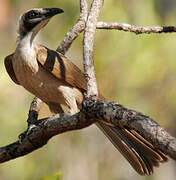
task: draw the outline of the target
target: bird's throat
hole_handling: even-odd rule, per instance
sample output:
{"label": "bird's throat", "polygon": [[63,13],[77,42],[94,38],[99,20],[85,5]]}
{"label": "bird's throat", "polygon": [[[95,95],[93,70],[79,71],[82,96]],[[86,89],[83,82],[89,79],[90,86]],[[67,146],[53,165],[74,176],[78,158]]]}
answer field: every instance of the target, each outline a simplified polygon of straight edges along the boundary
{"label": "bird's throat", "polygon": [[36,57],[35,45],[34,38],[35,37],[33,33],[34,32],[29,32],[27,35],[22,38],[19,39],[17,43],[17,47],[15,52],[16,60],[15,60],[17,64],[21,66],[21,68],[27,68],[29,70],[31,69],[32,72],[36,72],[38,69],[38,65]]}
{"label": "bird's throat", "polygon": [[24,35],[22,35],[20,34],[17,40],[17,48],[15,49],[28,48],[33,48],[35,43],[34,41],[35,35],[32,31],[30,32],[29,32]]}

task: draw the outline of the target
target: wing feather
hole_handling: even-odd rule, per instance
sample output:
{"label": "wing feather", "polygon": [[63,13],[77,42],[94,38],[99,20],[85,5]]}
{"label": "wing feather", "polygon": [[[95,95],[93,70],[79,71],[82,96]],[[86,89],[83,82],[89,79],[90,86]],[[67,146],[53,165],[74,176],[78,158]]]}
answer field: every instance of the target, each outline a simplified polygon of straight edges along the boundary
{"label": "wing feather", "polygon": [[85,91],[87,86],[86,87],[86,82],[83,74],[80,69],[63,55],[60,53],[56,51],[51,50],[41,45],[37,46],[37,59],[40,64],[47,70],[51,72],[55,77],[66,82],[70,85],[78,88],[82,91]]}
{"label": "wing feather", "polygon": [[14,82],[19,85],[20,85],[20,84],[16,76],[14,71],[12,62],[13,56],[13,54],[8,55],[4,60],[4,63],[6,70],[13,82]]}

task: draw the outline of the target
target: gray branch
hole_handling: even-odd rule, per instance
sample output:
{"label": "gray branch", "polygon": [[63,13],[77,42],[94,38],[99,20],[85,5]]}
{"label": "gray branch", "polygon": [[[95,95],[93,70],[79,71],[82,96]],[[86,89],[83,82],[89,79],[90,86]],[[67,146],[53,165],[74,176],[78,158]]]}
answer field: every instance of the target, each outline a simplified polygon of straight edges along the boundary
{"label": "gray branch", "polygon": [[[96,121],[92,119],[80,112],[72,116],[66,115],[64,114],[60,116],[58,115],[52,116],[54,117],[39,120],[34,124],[29,126],[29,127],[21,136],[20,140],[17,141],[9,145],[0,148],[0,163],[23,156],[39,148],[40,148],[47,143],[49,139],[58,134],[73,130],[85,128],[95,122]],[[33,117],[33,121],[35,121],[35,117]]]}
{"label": "gray branch", "polygon": [[150,142],[151,142],[153,146],[158,148],[164,153],[168,155],[172,158],[176,160],[176,139],[170,135],[161,127],[157,123],[147,116],[137,111],[128,109],[119,104],[95,99],[97,98],[85,98],[82,104],[82,108],[80,112],[72,116],[66,115],[64,114],[60,115],[56,115],[50,118],[42,119],[37,121],[36,125],[31,125],[29,129],[24,133],[24,137],[22,141],[17,141],[9,145],[0,148],[0,163],[25,155],[39,148],[40,148],[48,142],[48,140],[54,136],[68,131],[80,129],[87,127],[98,121],[103,121],[114,124],[114,126],[119,127],[125,126],[131,129],[134,129]]}
{"label": "gray branch", "polygon": [[102,100],[98,100],[94,98],[95,99],[88,99],[82,103],[84,103],[83,107],[87,107],[88,111],[84,113],[86,114],[87,112],[90,118],[96,117],[99,121],[103,120],[108,123],[112,124],[118,127],[123,127],[125,126],[131,129],[135,130],[146,139],[155,147],[159,149],[163,152],[168,155],[172,158],[176,160],[176,138],[173,137],[168,133],[156,122],[149,117],[141,113],[134,110],[128,109],[123,106],[120,104],[114,102],[110,102]]}
{"label": "gray branch", "polygon": [[80,34],[84,29],[85,27],[85,23],[87,19],[88,11],[88,7],[87,0],[80,0],[80,16],[76,24],[71,28],[69,32],[68,31],[60,45],[58,46],[57,51],[63,53],[61,54],[65,54],[68,50],[73,42]]}
{"label": "gray branch", "polygon": [[94,36],[96,28],[97,21],[101,10],[103,6],[104,1],[102,0],[93,0],[92,5],[91,3],[91,8],[88,15],[85,28],[83,42],[83,57],[84,71],[87,84],[87,94],[88,96],[93,95],[97,95],[98,93],[97,85],[96,80],[94,67],[93,50],[94,40]]}
{"label": "gray branch", "polygon": [[96,26],[97,29],[101,29],[114,30],[119,30],[123,31],[132,32],[136,34],[140,34],[145,33],[149,34],[154,33],[167,33],[176,32],[176,27],[174,26],[162,26],[164,27],[158,26],[150,26],[144,27],[140,26],[136,26],[124,23],[112,22],[98,22]]}

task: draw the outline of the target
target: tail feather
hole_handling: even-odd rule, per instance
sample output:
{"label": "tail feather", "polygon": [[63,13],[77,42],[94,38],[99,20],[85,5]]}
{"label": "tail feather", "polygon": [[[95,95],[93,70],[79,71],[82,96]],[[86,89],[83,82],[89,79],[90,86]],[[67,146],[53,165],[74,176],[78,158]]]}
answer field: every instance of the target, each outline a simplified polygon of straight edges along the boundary
{"label": "tail feather", "polygon": [[[140,134],[133,130],[128,130],[128,131],[139,139],[139,141],[143,142],[144,144],[152,149],[154,150],[152,151],[158,151],[156,152],[158,153],[154,155],[157,155],[158,159],[159,157],[161,162],[165,162],[169,160],[168,159],[166,155],[163,154],[165,153],[163,153],[159,150],[158,149],[156,150],[156,148],[154,148],[152,144],[141,136]],[[155,158],[152,159],[155,160]]]}
{"label": "tail feather", "polygon": [[167,161],[167,157],[160,151],[153,147],[151,143],[150,143],[146,140],[134,130],[130,130],[126,128],[114,127],[107,125],[103,123],[96,123],[96,124],[103,132],[128,161],[131,165],[139,174],[144,175],[150,175],[153,173],[153,169],[154,167],[158,167],[160,162],[164,162]]}

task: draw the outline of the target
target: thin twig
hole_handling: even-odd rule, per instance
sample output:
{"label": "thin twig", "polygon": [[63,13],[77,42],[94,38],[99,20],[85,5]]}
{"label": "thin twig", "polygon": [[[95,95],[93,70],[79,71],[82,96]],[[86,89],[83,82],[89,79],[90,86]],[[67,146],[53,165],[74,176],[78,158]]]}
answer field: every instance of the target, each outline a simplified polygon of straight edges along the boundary
{"label": "thin twig", "polygon": [[99,29],[116,30],[120,30],[130,32],[132,32],[136,34],[148,33],[146,34],[155,33],[163,33],[176,32],[176,27],[174,26],[162,26],[164,27],[158,26],[150,26],[144,27],[140,26],[136,26],[124,23],[110,22],[98,22],[96,28]]}
{"label": "thin twig", "polygon": [[83,57],[84,71],[87,84],[87,94],[88,96],[93,95],[97,95],[98,93],[97,85],[96,80],[94,67],[93,50],[94,40],[94,36],[96,28],[97,21],[101,10],[103,6],[103,0],[93,0],[90,11],[88,15],[88,16],[85,28],[83,43]]}
{"label": "thin twig", "polygon": [[88,7],[87,0],[80,0],[80,16],[76,24],[68,31],[60,45],[58,47],[56,51],[61,52],[59,53],[65,54],[68,50],[73,42],[79,35],[84,29],[85,27],[85,23],[87,18],[88,12]]}

